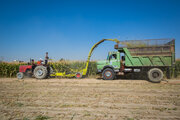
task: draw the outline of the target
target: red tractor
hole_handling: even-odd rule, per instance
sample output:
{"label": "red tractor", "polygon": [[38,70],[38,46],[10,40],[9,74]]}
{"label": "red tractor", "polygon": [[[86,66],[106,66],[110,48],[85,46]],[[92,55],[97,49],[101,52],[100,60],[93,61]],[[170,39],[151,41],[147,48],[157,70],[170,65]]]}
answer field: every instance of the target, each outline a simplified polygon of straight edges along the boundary
{"label": "red tractor", "polygon": [[19,68],[19,72],[17,74],[17,78],[19,79],[23,79],[25,75],[29,77],[33,76],[38,79],[42,79],[48,77],[50,74],[52,70],[52,68],[48,65],[48,61],[49,57],[48,56],[48,52],[46,52],[45,63],[43,64],[42,62],[44,61],[40,60],[36,63],[38,64],[35,64],[33,59],[30,60],[30,63],[32,64],[28,65],[21,65]]}

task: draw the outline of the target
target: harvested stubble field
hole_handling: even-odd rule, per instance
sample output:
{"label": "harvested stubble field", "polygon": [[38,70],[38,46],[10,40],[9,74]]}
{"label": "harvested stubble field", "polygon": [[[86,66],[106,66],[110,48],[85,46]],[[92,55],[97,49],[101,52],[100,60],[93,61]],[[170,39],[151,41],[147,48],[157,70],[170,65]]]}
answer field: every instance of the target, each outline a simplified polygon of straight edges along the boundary
{"label": "harvested stubble field", "polygon": [[168,120],[173,119],[180,119],[180,80],[169,80],[169,82],[164,81],[158,84],[151,83],[147,81],[141,80],[120,80],[106,81],[99,79],[56,79],[52,79],[38,80],[31,78],[27,78],[23,80],[18,80],[15,78],[0,78],[0,120],[42,120],[46,119],[57,120],[112,120],[119,120],[152,119],[152,120],[159,119]]}

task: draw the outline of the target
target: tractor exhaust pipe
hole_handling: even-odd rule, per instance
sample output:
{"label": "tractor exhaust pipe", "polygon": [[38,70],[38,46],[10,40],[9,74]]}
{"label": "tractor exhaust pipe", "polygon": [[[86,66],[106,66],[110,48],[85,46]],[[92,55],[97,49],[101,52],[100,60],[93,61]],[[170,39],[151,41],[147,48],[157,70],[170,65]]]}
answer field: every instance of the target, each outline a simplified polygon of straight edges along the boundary
{"label": "tractor exhaust pipe", "polygon": [[48,58],[49,60],[48,53],[49,52],[46,52],[45,61],[45,65],[49,64],[48,63]]}

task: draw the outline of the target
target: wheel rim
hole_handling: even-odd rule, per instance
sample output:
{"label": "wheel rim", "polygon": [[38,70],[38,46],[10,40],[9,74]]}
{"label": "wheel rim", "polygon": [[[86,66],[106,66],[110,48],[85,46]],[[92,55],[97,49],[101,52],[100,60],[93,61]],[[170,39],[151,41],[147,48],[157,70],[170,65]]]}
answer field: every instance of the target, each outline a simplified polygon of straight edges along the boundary
{"label": "wheel rim", "polygon": [[43,71],[41,69],[37,71],[37,74],[38,76],[42,76],[43,75]]}
{"label": "wheel rim", "polygon": [[158,78],[160,76],[158,72],[153,72],[152,75],[153,78]]}
{"label": "wheel rim", "polygon": [[19,73],[18,76],[18,78],[21,78],[22,77]]}
{"label": "wheel rim", "polygon": [[106,71],[105,74],[106,78],[111,78],[112,74],[110,71]]}
{"label": "wheel rim", "polygon": [[22,79],[23,77],[23,73],[17,73],[17,77],[18,79]]}
{"label": "wheel rim", "polygon": [[22,75],[20,74],[17,75],[18,78],[22,78]]}
{"label": "wheel rim", "polygon": [[77,79],[82,78],[82,74],[78,72],[78,73],[75,74],[75,76]]}
{"label": "wheel rim", "polygon": [[78,72],[76,75],[77,79],[78,78],[81,76]]}

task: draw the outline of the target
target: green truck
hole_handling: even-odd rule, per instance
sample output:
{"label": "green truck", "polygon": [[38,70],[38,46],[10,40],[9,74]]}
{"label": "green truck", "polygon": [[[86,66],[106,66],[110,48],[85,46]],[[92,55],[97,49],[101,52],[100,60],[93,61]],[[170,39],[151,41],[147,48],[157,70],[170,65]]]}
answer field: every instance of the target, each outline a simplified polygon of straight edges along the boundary
{"label": "green truck", "polygon": [[97,70],[99,74],[102,74],[103,79],[106,80],[112,80],[116,78],[116,76],[121,75],[125,75],[129,73],[141,73],[144,75],[146,75],[149,81],[158,83],[159,82],[163,79],[165,72],[168,78],[169,76],[170,78],[170,71],[175,65],[175,39],[149,39],[145,40],[136,40],[124,41],[116,44],[114,47],[117,51],[111,52],[109,52],[107,59],[102,61],[97,61]]}

